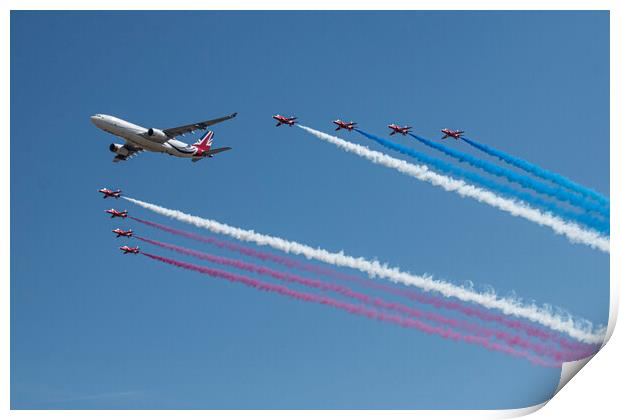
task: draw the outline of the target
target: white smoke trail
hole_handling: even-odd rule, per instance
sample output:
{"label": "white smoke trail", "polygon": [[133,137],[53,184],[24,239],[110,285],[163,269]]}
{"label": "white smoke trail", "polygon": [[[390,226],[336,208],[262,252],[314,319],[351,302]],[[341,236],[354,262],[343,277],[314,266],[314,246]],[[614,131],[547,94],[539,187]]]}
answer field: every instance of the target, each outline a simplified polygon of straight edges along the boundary
{"label": "white smoke trail", "polygon": [[241,241],[250,242],[263,246],[268,246],[287,253],[304,256],[307,258],[338,266],[356,269],[365,273],[372,277],[384,278],[394,282],[418,287],[426,291],[432,291],[440,293],[445,296],[457,298],[463,301],[476,303],[490,309],[497,309],[507,315],[522,317],[541,324],[557,331],[565,333],[578,340],[591,344],[601,343],[604,337],[605,331],[602,327],[593,333],[591,324],[587,322],[579,322],[567,315],[559,315],[552,313],[550,309],[541,308],[533,304],[524,305],[514,300],[498,297],[489,293],[481,293],[463,288],[442,280],[436,280],[429,276],[416,276],[388,266],[377,261],[370,261],[360,257],[347,256],[343,251],[336,253],[280,238],[230,226],[216,221],[195,216],[128,197],[123,198],[146,209],[167,217],[234,238]]}
{"label": "white smoke trail", "polygon": [[499,196],[488,190],[472,185],[460,180],[431,171],[425,166],[418,165],[399,159],[394,158],[383,153],[371,150],[364,146],[348,142],[337,137],[298,124],[297,126],[322,140],[326,141],[354,154],[367,159],[376,164],[391,168],[405,174],[440,187],[447,191],[455,192],[464,197],[469,197],[511,214],[550,228],[558,234],[566,236],[571,242],[585,244],[595,249],[608,253],[610,252],[610,240],[591,230],[587,230],[578,225],[566,221],[548,212],[544,213],[521,202]]}

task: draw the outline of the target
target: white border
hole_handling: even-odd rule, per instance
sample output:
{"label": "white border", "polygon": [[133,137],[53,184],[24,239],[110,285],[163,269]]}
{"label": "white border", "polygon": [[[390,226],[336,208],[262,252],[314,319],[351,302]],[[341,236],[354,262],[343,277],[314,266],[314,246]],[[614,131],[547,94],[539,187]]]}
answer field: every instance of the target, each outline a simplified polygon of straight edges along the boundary
{"label": "white border", "polygon": [[[53,2],[42,0],[11,0],[3,2],[0,48],[4,63],[0,69],[2,76],[2,107],[0,116],[5,139],[10,139],[10,10],[141,10],[147,8],[159,10],[280,10],[347,10],[352,9],[375,10],[377,3],[366,0],[316,0],[312,1],[266,0],[254,3],[237,0],[208,4],[195,0],[152,0],[147,2],[136,0],[95,0],[84,3],[61,0]],[[488,0],[438,0],[434,1],[410,0],[385,0],[380,3],[385,10],[611,10],[610,50],[611,58],[610,132],[614,135],[619,132],[618,119],[618,101],[620,97],[618,77],[620,71],[618,42],[620,38],[619,3],[611,0],[567,0],[560,2],[556,0],[505,0],[500,2]],[[570,383],[545,409],[536,413],[535,418],[577,418],[598,413],[603,418],[618,410],[617,395],[620,347],[615,338],[591,361],[592,367],[580,375],[581,379]],[[2,414],[8,414],[10,406],[10,356],[9,352],[10,304],[10,260],[9,256],[10,242],[10,141],[5,140],[0,169],[0,190],[2,194],[2,220],[0,245],[3,289],[2,300],[2,361],[0,365]],[[545,405],[541,405],[517,410],[459,411],[324,411],[319,414],[328,418],[344,417],[367,418],[442,418],[453,417],[477,419],[514,417],[530,413]],[[13,417],[30,418],[42,416],[55,418],[119,416],[123,418],[202,417],[205,413],[197,411],[39,411],[10,411]],[[616,237],[612,234],[610,255],[611,271],[609,328],[606,340],[610,338],[617,319],[619,288],[618,261],[615,257]],[[313,418],[317,413],[310,411],[216,411],[208,413],[222,418],[236,418],[245,414],[254,418],[287,419],[293,416],[297,418]],[[618,164],[620,153],[617,140],[612,136],[610,156],[611,196],[617,192],[620,175]],[[559,390],[585,363],[575,362],[564,366]],[[612,196],[611,215],[612,232],[616,231],[618,209]]]}

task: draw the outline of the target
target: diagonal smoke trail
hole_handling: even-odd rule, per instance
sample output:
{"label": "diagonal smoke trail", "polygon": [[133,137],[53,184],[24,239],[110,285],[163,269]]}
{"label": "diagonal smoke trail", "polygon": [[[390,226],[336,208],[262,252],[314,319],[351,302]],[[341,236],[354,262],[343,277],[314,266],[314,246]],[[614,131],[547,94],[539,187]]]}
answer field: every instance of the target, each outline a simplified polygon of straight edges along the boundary
{"label": "diagonal smoke trail", "polygon": [[553,182],[558,185],[576,192],[592,199],[596,200],[605,206],[609,206],[609,198],[595,191],[573,181],[568,178],[549,170],[543,168],[526,160],[510,155],[510,154],[475,141],[471,139],[461,136],[462,140],[472,146],[492,156],[496,157],[505,162],[546,180]]}
{"label": "diagonal smoke trail", "polygon": [[173,234],[232,251],[264,261],[270,261],[284,266],[309,272],[316,274],[329,276],[345,280],[349,277],[352,277],[334,270],[309,263],[300,262],[294,259],[246,247],[235,243],[182,230],[173,228],[150,221],[131,216],[128,216],[130,219],[154,228]]}
{"label": "diagonal smoke trail", "polygon": [[499,183],[473,172],[468,171],[439,159],[428,156],[413,149],[371,134],[367,133],[362,130],[356,129],[357,132],[387,148],[412,157],[423,163],[434,167],[445,173],[451,174],[480,185],[485,188],[505,195],[515,197],[530,204],[551,212],[566,219],[570,219],[586,225],[599,231],[604,234],[609,234],[609,222],[599,219],[588,214],[579,213],[562,208],[549,201],[503,184]]}
{"label": "diagonal smoke trail", "polygon": [[532,337],[555,342],[561,347],[580,355],[589,355],[594,353],[598,350],[599,346],[568,340],[556,333],[544,330],[524,322],[485,310],[464,305],[458,302],[452,301],[439,297],[402,289],[372,281],[313,264],[300,262],[294,259],[271,253],[257,250],[228,241],[218,239],[170,227],[131,216],[128,216],[133,220],[151,227],[176,235],[259,259],[263,261],[272,262],[287,267],[355,283],[364,287],[388,293],[397,296],[404,297],[412,301],[458,312],[464,315],[477,318],[484,321],[497,323],[514,330],[519,330]]}
{"label": "diagonal smoke trail", "polygon": [[513,200],[501,197],[485,189],[479,188],[456,179],[433,172],[426,167],[413,164],[344,140],[302,125],[297,126],[318,138],[379,165],[394,169],[402,173],[439,187],[447,191],[454,192],[464,197],[468,197],[497,208],[510,214],[550,228],[558,234],[566,236],[571,242],[584,244],[609,254],[610,248],[609,239],[593,231],[588,230],[548,213],[543,213],[522,203],[518,203]]}
{"label": "diagonal smoke trail", "polygon": [[372,277],[378,277],[388,279],[394,282],[418,287],[426,291],[435,291],[447,297],[453,297],[463,301],[476,303],[490,309],[496,309],[507,315],[522,317],[541,324],[557,331],[566,333],[572,337],[589,344],[595,344],[602,343],[605,335],[605,328],[599,327],[594,333],[591,326],[580,325],[573,318],[556,314],[547,309],[541,308],[533,304],[525,305],[510,299],[500,298],[494,295],[470,290],[444,281],[436,280],[429,276],[422,277],[413,275],[388,266],[377,261],[370,261],[360,257],[347,256],[344,252],[337,253],[272,236],[262,234],[249,230],[233,227],[216,221],[195,216],[125,196],[124,199],[155,213],[206,229],[218,234],[223,234],[241,241],[252,242],[261,246],[265,245],[284,252],[303,256],[337,266],[353,268],[368,274]]}
{"label": "diagonal smoke trail", "polygon": [[496,329],[483,327],[474,323],[447,317],[431,312],[420,310],[399,303],[388,301],[359,292],[343,285],[325,282],[317,279],[309,278],[230,258],[222,257],[183,247],[138,236],[133,236],[138,240],[185,255],[208,261],[215,264],[224,265],[238,269],[262,275],[266,275],[281,281],[294,283],[324,291],[334,292],[368,305],[372,305],[378,308],[395,311],[410,317],[419,318],[449,327],[460,329],[485,337],[493,337],[510,345],[521,347],[534,352],[542,356],[548,356],[558,361],[578,360],[590,355],[591,353],[559,351],[550,346],[533,342],[520,336]]}
{"label": "diagonal smoke trail", "polygon": [[491,174],[501,177],[518,184],[525,188],[531,189],[538,192],[559,200],[565,201],[575,206],[591,211],[595,211],[609,218],[609,208],[601,205],[598,203],[593,203],[576,194],[564,190],[556,186],[550,186],[531,178],[473,156],[448,147],[440,143],[434,142],[412,133],[408,134],[425,145],[456,159],[466,162],[472,166],[483,170]]}
{"label": "diagonal smoke trail", "polygon": [[385,313],[325,296],[296,291],[280,285],[275,285],[244,276],[224,271],[196,265],[148,253],[141,253],[154,260],[178,267],[208,275],[212,277],[224,279],[234,283],[239,283],[264,291],[271,292],[308,302],[318,303],[355,314],[413,329],[429,334],[438,335],[445,338],[472,344],[480,345],[490,350],[505,353],[515,357],[523,358],[535,364],[547,367],[562,367],[559,361],[549,360],[532,355],[526,351],[518,350],[506,345],[494,342],[486,338],[470,335],[464,335],[447,328],[438,327],[413,319]]}

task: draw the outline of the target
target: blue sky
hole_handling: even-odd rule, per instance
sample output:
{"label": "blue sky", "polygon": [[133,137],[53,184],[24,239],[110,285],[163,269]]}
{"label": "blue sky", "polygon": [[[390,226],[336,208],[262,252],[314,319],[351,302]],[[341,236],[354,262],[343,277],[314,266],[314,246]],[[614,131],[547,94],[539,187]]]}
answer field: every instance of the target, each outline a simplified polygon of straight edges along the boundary
{"label": "blue sky", "polygon": [[[116,205],[151,220],[173,224],[118,201],[102,200],[96,190],[104,186],[121,188],[132,196],[239,226],[334,250],[384,261],[416,274],[430,273],[460,285],[471,280],[481,289],[490,284],[501,296],[514,292],[525,299],[554,304],[598,324],[607,322],[609,257],[528,222],[361,160],[292,127],[275,128],[271,114],[297,114],[304,125],[331,132],[333,118],[354,119],[364,130],[382,136],[391,122],[413,124],[419,134],[435,139],[443,126],[465,129],[470,137],[527,159],[609,195],[609,15],[605,12],[244,12],[52,12],[12,12],[11,23],[11,406],[15,408],[514,408],[541,402],[555,390],[560,370],[537,367],[519,359],[230,284],[158,264],[140,256],[121,256],[110,229],[129,226],[154,239],[197,246],[133,224],[108,220],[102,210]],[[112,114],[147,127],[167,128],[237,111],[240,116],[215,128],[215,146],[231,146],[234,150],[200,163],[147,153],[116,166],[107,148],[113,137],[94,128],[87,117],[96,113]],[[357,133],[344,133],[343,138],[377,148]],[[404,137],[396,139],[428,154],[437,154]],[[451,145],[476,155],[464,144]]]}

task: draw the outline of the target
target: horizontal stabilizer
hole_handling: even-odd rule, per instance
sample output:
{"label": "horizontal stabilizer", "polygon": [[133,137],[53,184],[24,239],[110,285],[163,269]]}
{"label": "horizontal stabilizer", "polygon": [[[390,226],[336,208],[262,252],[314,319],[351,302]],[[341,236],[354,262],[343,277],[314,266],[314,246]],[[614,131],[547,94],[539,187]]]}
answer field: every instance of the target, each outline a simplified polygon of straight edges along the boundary
{"label": "horizontal stabilizer", "polygon": [[[220,148],[214,149],[208,151],[206,155],[208,157],[213,157],[213,155],[230,150],[231,150],[231,147],[224,147]],[[205,157],[194,157],[193,159],[192,157],[192,162],[196,162],[203,159]]]}
{"label": "horizontal stabilizer", "polygon": [[212,149],[207,152],[207,156],[211,156],[216,154],[230,150],[231,150],[231,147],[221,147],[223,148]]}

